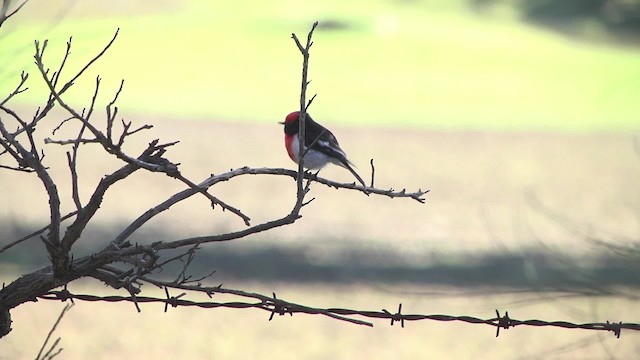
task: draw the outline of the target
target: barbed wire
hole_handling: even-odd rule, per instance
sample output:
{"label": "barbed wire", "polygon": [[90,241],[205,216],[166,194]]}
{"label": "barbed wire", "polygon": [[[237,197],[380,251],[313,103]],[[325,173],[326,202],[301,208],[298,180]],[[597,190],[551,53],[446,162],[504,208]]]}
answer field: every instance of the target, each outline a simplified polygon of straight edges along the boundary
{"label": "barbed wire", "polygon": [[[496,337],[500,336],[500,329],[507,329],[519,326],[546,327],[603,331],[611,332],[619,339],[623,329],[629,330],[640,331],[640,323],[610,322],[573,323],[566,321],[548,321],[535,319],[525,320],[519,320],[510,317],[507,310],[502,317],[497,309],[495,317],[485,319],[466,315],[459,316],[440,314],[402,314],[402,304],[399,304],[397,312],[393,313],[385,309],[378,311],[373,311],[338,308],[315,308],[293,303],[277,298],[275,292],[271,298],[265,298],[258,302],[245,302],[241,301],[229,302],[208,302],[194,301],[182,299],[188,293],[184,292],[177,296],[171,296],[167,287],[165,287],[166,298],[139,296],[100,296],[85,294],[73,294],[66,289],[55,291],[51,291],[38,298],[47,300],[72,301],[76,300],[92,302],[133,302],[140,313],[139,303],[165,303],[164,311],[167,312],[169,307],[227,308],[241,309],[254,308],[270,312],[269,321],[277,314],[281,316],[288,314],[301,313],[315,315],[324,315],[336,319],[360,325],[373,327],[373,323],[354,318],[352,316],[359,316],[370,319],[389,319],[391,326],[398,322],[404,329],[405,321],[421,321],[426,320],[444,322],[462,322],[470,324],[477,324],[488,325],[496,328]],[[211,296],[215,291],[206,291]]]}

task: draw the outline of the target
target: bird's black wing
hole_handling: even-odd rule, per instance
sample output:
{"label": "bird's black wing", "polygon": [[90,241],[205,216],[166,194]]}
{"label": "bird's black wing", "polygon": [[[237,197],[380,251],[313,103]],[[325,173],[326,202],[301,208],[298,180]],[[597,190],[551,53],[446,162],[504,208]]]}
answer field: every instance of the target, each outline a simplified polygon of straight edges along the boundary
{"label": "bird's black wing", "polygon": [[313,149],[338,160],[342,164],[338,164],[349,170],[363,186],[366,186],[365,182],[353,168],[348,160],[344,151],[340,147],[336,138],[329,130],[312,120],[308,113],[305,122],[305,146],[310,147]]}
{"label": "bird's black wing", "polygon": [[307,114],[305,122],[305,146],[312,146],[312,149],[319,151],[327,155],[339,159],[342,163],[347,163],[346,154],[342,151],[336,138],[329,130],[316,122]]}

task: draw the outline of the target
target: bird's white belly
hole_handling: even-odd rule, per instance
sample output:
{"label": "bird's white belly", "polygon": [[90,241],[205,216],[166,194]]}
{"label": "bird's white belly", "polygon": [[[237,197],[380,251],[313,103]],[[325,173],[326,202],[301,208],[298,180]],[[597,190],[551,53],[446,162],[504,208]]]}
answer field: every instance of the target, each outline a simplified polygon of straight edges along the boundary
{"label": "bird's white belly", "polygon": [[319,169],[325,166],[329,162],[330,158],[326,155],[320,152],[313,150],[307,152],[304,158],[304,167],[308,169]]}
{"label": "bird's white belly", "polygon": [[[319,169],[325,166],[330,160],[330,159],[327,155],[315,150],[311,150],[306,153],[304,161],[304,167],[308,169]],[[293,140],[291,144],[291,148],[296,160],[298,159],[299,147],[297,136]]]}

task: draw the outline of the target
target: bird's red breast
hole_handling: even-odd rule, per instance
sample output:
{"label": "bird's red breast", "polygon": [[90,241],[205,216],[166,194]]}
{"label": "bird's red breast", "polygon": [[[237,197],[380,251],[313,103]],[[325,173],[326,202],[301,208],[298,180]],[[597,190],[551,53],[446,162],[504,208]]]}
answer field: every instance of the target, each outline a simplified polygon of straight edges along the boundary
{"label": "bird's red breast", "polygon": [[[298,156],[296,149],[294,149],[294,144],[295,142],[297,146],[298,139],[297,135],[295,135],[285,134],[285,145],[287,152],[289,156],[293,161],[297,163],[297,154]],[[287,120],[288,122],[288,116],[287,118],[286,122]]]}
{"label": "bird's red breast", "polygon": [[293,161],[297,163],[298,153],[298,146],[297,125],[294,132],[287,134],[286,127],[287,129],[287,125],[292,125],[298,121],[300,113],[299,111],[295,111],[288,114],[285,119],[285,145],[287,152],[289,156]]}

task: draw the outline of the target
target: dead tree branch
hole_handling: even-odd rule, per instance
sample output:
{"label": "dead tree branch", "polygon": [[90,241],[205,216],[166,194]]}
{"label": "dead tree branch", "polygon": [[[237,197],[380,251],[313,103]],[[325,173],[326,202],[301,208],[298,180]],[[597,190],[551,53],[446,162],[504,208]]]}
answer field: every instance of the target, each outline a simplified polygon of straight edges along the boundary
{"label": "dead tree branch", "polygon": [[60,314],[50,330],[41,348],[36,357],[36,360],[50,360],[54,358],[62,352],[63,348],[59,347],[59,344],[61,339],[59,336],[44,354],[43,352],[45,349],[57,327],[66,313],[73,307],[73,303],[68,303],[62,310]]}
{"label": "dead tree branch", "polygon": [[[0,248],[0,253],[39,235],[42,239],[51,260],[50,265],[16,279],[0,290],[0,338],[11,330],[10,310],[26,302],[53,296],[71,298],[90,298],[67,293],[66,285],[84,276],[96,279],[115,289],[125,288],[129,293],[128,300],[112,297],[105,301],[132,301],[138,308],[138,303],[163,301],[172,306],[192,304],[182,296],[169,296],[169,289],[225,293],[242,298],[251,298],[258,302],[242,306],[260,308],[274,314],[301,312],[313,313],[362,325],[372,324],[334,311],[313,308],[280,300],[275,297],[219,287],[204,291],[199,282],[211,275],[195,278],[186,273],[196,254],[204,244],[241,239],[247,236],[294,223],[301,218],[301,209],[312,201],[306,198],[313,183],[319,183],[330,187],[395,198],[409,198],[424,204],[426,191],[397,191],[357,185],[353,183],[340,183],[304,172],[301,161],[297,171],[277,168],[254,168],[244,167],[209,177],[197,183],[180,173],[179,166],[164,156],[177,141],[162,143],[156,138],[137,156],[129,155],[123,148],[130,136],[152,128],[150,124],[136,125],[123,119],[117,123],[118,109],[116,103],[123,89],[124,81],[104,109],[104,120],[98,120],[97,100],[102,80],[97,76],[89,106],[80,110],[66,100],[66,93],[88,69],[105,55],[118,36],[118,30],[106,45],[80,69],[64,80],[72,47],[72,38],[67,42],[65,55],[52,73],[45,60],[48,41],[36,41],[34,58],[39,73],[49,92],[46,102],[29,121],[25,120],[9,106],[10,101],[27,90],[28,74],[22,73],[18,86],[0,104],[0,110],[9,116],[0,117],[0,155],[7,163],[0,164],[0,168],[36,173],[48,196],[50,220],[48,225]],[[143,171],[166,176],[183,184],[184,188],[141,214],[122,230],[118,231],[102,249],[86,256],[73,258],[72,251],[99,210],[103,200],[114,184],[125,181],[132,173]],[[132,244],[128,239],[150,220],[193,195],[204,196],[211,204],[212,209],[218,208],[239,218],[245,226],[233,231],[151,242],[147,244]],[[288,215],[253,225],[247,211],[222,200],[213,190],[214,185],[245,175],[290,177],[296,181],[296,199]],[[124,163],[119,169],[102,177],[94,187],[89,199],[83,199],[79,192],[82,176],[78,171],[82,150],[86,146],[96,146],[104,150],[105,157],[115,157]],[[65,196],[61,195],[43,160],[46,146],[71,146],[65,155],[72,191]],[[44,121],[53,107],[58,106],[68,114],[65,119],[53,124],[52,137],[63,126],[72,128],[75,135],[69,139],[55,139],[36,133],[36,125]],[[301,45],[294,33],[294,39],[303,56],[302,79],[300,102],[302,119],[315,96],[306,102],[307,77],[309,54],[316,22],[308,33],[306,46]],[[167,265],[182,261],[182,269],[171,283],[152,278]],[[140,296],[144,283],[166,288],[166,299]],[[74,212],[61,216],[61,198],[75,206]],[[43,358],[56,356],[55,343]],[[230,307],[226,304],[211,305],[204,304],[200,307]],[[304,121],[300,121],[300,133],[304,135]],[[63,291],[51,292],[58,287],[66,287]],[[170,253],[174,248],[180,250],[180,254]],[[69,226],[63,227],[63,220],[68,220]],[[15,124],[18,130],[9,130]]]}
{"label": "dead tree branch", "polygon": [[21,10],[24,5],[29,1],[25,0],[21,3],[16,8],[9,12],[9,8],[12,2],[12,0],[3,0],[2,2],[2,6],[0,9],[0,28],[3,24],[3,23],[14,15],[19,11]]}
{"label": "dead tree branch", "polygon": [[312,36],[314,31],[318,24],[316,20],[309,32],[307,38],[306,46],[302,46],[296,34],[292,32],[292,37],[303,57],[301,83],[300,104],[299,121],[298,144],[299,148],[298,159],[300,159],[298,163],[298,175],[296,180],[297,188],[297,201],[293,211],[299,211],[303,204],[304,194],[302,173],[304,173],[304,152],[305,126],[306,112],[314,97],[306,105],[306,95],[307,87],[309,83],[308,76],[309,51],[312,44]]}

